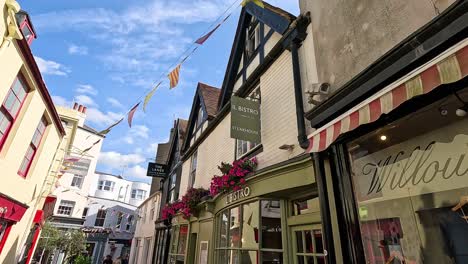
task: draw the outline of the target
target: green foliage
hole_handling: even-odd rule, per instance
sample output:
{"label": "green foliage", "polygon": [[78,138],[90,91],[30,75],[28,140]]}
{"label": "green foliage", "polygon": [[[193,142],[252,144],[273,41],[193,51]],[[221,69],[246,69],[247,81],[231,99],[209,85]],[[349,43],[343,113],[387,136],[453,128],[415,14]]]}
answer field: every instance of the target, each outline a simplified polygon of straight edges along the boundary
{"label": "green foliage", "polygon": [[[86,238],[84,234],[81,230],[62,230],[57,228],[53,226],[48,222],[46,222],[42,230],[41,238],[38,245],[38,250],[44,250],[50,252],[57,250],[64,252],[66,256],[77,256],[82,254],[82,252],[86,250]],[[85,264],[89,262],[83,262]]]}
{"label": "green foliage", "polygon": [[74,264],[92,264],[92,262],[91,258],[87,256],[80,255],[76,257],[74,261]]}

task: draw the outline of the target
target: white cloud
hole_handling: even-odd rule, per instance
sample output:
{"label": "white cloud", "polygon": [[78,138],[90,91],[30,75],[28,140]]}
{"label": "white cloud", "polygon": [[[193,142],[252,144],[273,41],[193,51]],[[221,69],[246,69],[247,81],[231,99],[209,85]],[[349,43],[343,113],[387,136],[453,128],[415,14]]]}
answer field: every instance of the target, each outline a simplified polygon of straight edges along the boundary
{"label": "white cloud", "polygon": [[108,126],[116,122],[122,118],[124,114],[112,112],[111,111],[103,112],[96,108],[90,108],[87,110],[87,114],[86,121],[92,123],[96,125],[100,125],[101,127],[106,126]]}
{"label": "white cloud", "polygon": [[140,154],[122,154],[118,152],[112,151],[108,151],[110,152],[101,152],[99,156],[99,163],[106,166],[110,168],[120,168],[123,166],[133,166],[143,162],[147,159]]}
{"label": "white cloud", "polygon": [[34,56],[35,59],[38,66],[40,70],[43,75],[50,75],[67,76],[67,74],[71,72],[68,68],[61,64],[57,62],[49,60],[46,60],[40,57],[36,56]]}
{"label": "white cloud", "polygon": [[52,99],[55,105],[60,106],[67,107],[71,107],[73,103],[65,98],[61,96],[59,96],[51,95]]}
{"label": "white cloud", "polygon": [[116,99],[112,97],[110,97],[105,100],[109,103],[114,107],[119,108],[123,108],[123,105]]}
{"label": "white cloud", "polygon": [[79,84],[75,90],[75,92],[76,92],[80,94],[84,94],[97,95],[98,93],[98,92],[93,86],[86,84]]}
{"label": "white cloud", "polygon": [[137,165],[135,166],[130,167],[124,172],[124,176],[127,177],[139,179],[143,179],[149,181],[149,179],[146,175],[147,171],[148,170],[139,165]]}
{"label": "white cloud", "polygon": [[[109,9],[97,8],[67,10],[40,14],[34,17],[35,27],[42,32],[77,32],[92,40],[98,40],[97,44],[103,52],[97,57],[108,71],[111,79],[123,84],[135,86],[149,86],[154,81],[155,73],[165,73],[174,59],[178,58],[187,47],[193,43],[193,36],[187,37],[184,26],[202,22],[213,22],[225,9],[231,1],[219,0],[183,0],[179,1],[161,0],[153,0],[151,1],[139,1],[137,5],[132,3],[130,7],[117,11]],[[197,33],[201,34],[207,28],[203,27]]]}
{"label": "white cloud", "polygon": [[79,46],[74,44],[70,44],[68,48],[69,55],[70,54],[83,55],[87,55],[88,53],[88,48],[85,46]]}
{"label": "white cloud", "polygon": [[123,141],[127,143],[128,144],[134,144],[136,140],[141,140],[150,138],[149,137],[149,128],[143,125],[135,125],[129,130],[128,131],[126,136],[124,138],[123,136]]}
{"label": "white cloud", "polygon": [[90,107],[97,106],[97,105],[92,98],[86,95],[79,95],[75,97],[75,101],[80,104],[85,106]]}

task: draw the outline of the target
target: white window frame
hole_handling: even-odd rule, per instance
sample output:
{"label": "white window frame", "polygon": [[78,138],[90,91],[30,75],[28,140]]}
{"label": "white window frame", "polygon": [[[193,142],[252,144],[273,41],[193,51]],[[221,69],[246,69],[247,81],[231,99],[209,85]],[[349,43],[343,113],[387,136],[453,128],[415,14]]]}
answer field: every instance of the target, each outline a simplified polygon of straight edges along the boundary
{"label": "white window frame", "polygon": [[147,193],[147,191],[146,190],[138,189],[132,189],[131,196],[132,199],[143,200],[144,200]]}
{"label": "white window frame", "polygon": [[[72,216],[74,209],[75,205],[76,207],[76,202],[67,200],[61,200],[59,205],[57,209],[57,214],[59,215],[68,216]],[[65,213],[68,212],[70,213]],[[61,208],[62,207],[64,208]]]}
{"label": "white window frame", "polygon": [[191,159],[190,171],[189,184],[189,188],[191,188],[193,187],[195,183],[197,167],[198,163],[198,149],[192,154]]}
{"label": "white window frame", "polygon": [[114,191],[115,183],[116,182],[105,180],[100,180],[98,183],[98,190],[105,191],[110,191],[110,192]]}

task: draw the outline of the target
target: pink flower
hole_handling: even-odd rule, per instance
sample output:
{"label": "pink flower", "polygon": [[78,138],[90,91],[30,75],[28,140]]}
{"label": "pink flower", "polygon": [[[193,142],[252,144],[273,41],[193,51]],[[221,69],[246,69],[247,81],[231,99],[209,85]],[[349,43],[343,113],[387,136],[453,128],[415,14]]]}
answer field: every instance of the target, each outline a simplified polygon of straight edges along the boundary
{"label": "pink flower", "polygon": [[241,187],[239,186],[234,186],[233,189],[235,191],[237,191],[241,189]]}
{"label": "pink flower", "polygon": [[241,184],[245,184],[246,182],[247,181],[243,178],[241,178],[240,181]]}
{"label": "pink flower", "polygon": [[233,181],[230,182],[231,185],[235,185],[235,182]]}

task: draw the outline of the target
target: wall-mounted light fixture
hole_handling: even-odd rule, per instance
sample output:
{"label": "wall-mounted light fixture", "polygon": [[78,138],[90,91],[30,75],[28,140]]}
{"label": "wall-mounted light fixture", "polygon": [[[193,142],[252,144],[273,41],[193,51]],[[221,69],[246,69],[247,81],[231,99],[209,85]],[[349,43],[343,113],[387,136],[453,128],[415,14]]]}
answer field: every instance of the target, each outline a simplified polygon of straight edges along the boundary
{"label": "wall-mounted light fixture", "polygon": [[330,84],[328,83],[322,83],[318,84],[312,85],[312,89],[309,91],[304,92],[309,95],[308,99],[308,103],[310,104],[317,105],[319,104],[327,99],[331,89],[330,88]]}

